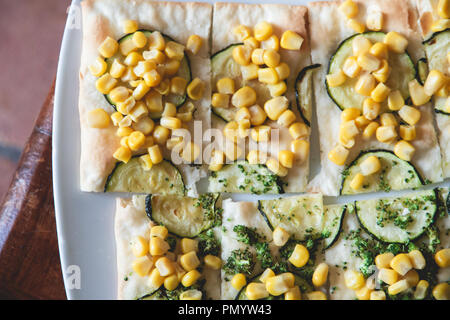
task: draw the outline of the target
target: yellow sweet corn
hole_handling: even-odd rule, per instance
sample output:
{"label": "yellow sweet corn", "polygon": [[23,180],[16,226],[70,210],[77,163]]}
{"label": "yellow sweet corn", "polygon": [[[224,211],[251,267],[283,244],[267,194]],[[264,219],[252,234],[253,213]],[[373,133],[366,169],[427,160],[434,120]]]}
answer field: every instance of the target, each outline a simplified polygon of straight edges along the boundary
{"label": "yellow sweet corn", "polygon": [[286,97],[282,96],[278,97],[276,97],[269,100],[265,102],[264,106],[264,110],[269,118],[272,120],[276,121],[284,111],[288,109],[289,105],[289,101]]}
{"label": "yellow sweet corn", "polygon": [[437,265],[441,268],[446,268],[450,266],[450,250],[449,248],[445,248],[440,250],[435,254],[434,259]]}
{"label": "yellow sweet corn", "polygon": [[232,56],[235,62],[242,66],[245,66],[249,64],[251,59],[252,52],[252,48],[248,46],[243,45],[239,45],[234,48],[232,52]]}
{"label": "yellow sweet corn", "polygon": [[363,287],[365,284],[364,276],[359,272],[351,269],[344,272],[344,279],[346,287],[353,290],[357,290]]}
{"label": "yellow sweet corn", "polygon": [[114,39],[108,36],[100,45],[98,49],[99,52],[103,57],[108,58],[112,57],[117,51],[119,47],[118,42]]}
{"label": "yellow sweet corn", "polygon": [[153,265],[153,261],[146,256],[142,256],[134,260],[132,264],[132,268],[135,273],[142,277],[147,276],[151,269]]}
{"label": "yellow sweet corn", "polygon": [[268,22],[264,21],[257,23],[254,28],[254,36],[258,41],[262,41],[266,40],[272,35],[273,31],[272,25]]}
{"label": "yellow sweet corn", "polygon": [[351,0],[346,0],[340,4],[338,8],[339,11],[343,14],[344,14],[346,18],[354,18],[358,13],[358,5],[354,2]]}
{"label": "yellow sweet corn", "polygon": [[304,246],[300,244],[297,244],[288,260],[291,263],[296,267],[299,268],[303,267],[308,261],[310,256],[309,253],[308,249]]}
{"label": "yellow sweet corn", "polygon": [[388,96],[388,106],[390,110],[397,111],[401,109],[405,104],[405,102],[399,90],[393,90],[395,91],[391,91]]}
{"label": "yellow sweet corn", "polygon": [[288,169],[280,164],[278,160],[274,158],[270,158],[266,161],[266,165],[268,169],[278,176],[283,177],[287,175],[288,173]]}
{"label": "yellow sweet corn", "polygon": [[329,267],[327,263],[321,262],[315,269],[312,278],[312,282],[315,287],[319,287],[325,284],[327,280]]}
{"label": "yellow sweet corn", "polygon": [[89,66],[89,69],[92,75],[96,77],[100,77],[101,76],[106,72],[107,66],[105,60],[100,57],[97,57],[95,61],[92,65]]}
{"label": "yellow sweet corn", "polygon": [[110,123],[110,119],[109,115],[106,111],[101,108],[96,108],[98,109],[90,110],[87,114],[87,122],[90,128],[97,128],[99,129],[108,127]]}
{"label": "yellow sweet corn", "polygon": [[305,140],[301,140],[297,139],[291,142],[291,151],[294,153],[295,157],[299,163],[302,163],[308,158],[309,154],[309,142]]}
{"label": "yellow sweet corn", "polygon": [[304,40],[302,36],[301,36],[295,32],[290,30],[286,30],[283,34],[280,41],[280,45],[283,49],[292,50],[300,50],[301,47]]}
{"label": "yellow sweet corn", "polygon": [[392,32],[389,32],[385,35],[384,42],[388,47],[391,51],[398,53],[404,53],[408,45],[408,40],[402,35],[394,31],[390,31]]}
{"label": "yellow sweet corn", "polygon": [[189,36],[186,46],[187,50],[188,50],[194,54],[196,54],[200,51],[203,41],[203,39],[199,36],[194,34],[194,35]]}
{"label": "yellow sweet corn", "polygon": [[237,273],[239,274],[236,274],[232,277],[231,282],[232,287],[238,291],[242,289],[247,283],[245,275],[241,273]]}
{"label": "yellow sweet corn", "polygon": [[347,149],[340,145],[338,145],[332,149],[328,154],[328,159],[337,165],[344,165],[349,154],[349,152]]}

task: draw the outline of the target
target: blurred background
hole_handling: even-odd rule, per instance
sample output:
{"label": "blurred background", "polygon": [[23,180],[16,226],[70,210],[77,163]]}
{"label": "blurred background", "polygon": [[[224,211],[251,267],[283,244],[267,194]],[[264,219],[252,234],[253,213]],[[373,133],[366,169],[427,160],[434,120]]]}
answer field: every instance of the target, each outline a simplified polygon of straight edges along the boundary
{"label": "blurred background", "polygon": [[37,116],[53,82],[56,72],[61,40],[66,18],[66,11],[72,1],[66,0],[0,0],[0,38],[4,41],[0,47],[0,59],[2,67],[0,75],[0,202],[8,188],[24,145],[32,129]]}

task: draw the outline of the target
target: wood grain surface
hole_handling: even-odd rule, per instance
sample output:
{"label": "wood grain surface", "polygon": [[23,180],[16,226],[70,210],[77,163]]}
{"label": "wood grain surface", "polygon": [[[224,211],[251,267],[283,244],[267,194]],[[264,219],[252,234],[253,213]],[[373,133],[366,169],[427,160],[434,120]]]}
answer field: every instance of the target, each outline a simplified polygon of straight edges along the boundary
{"label": "wood grain surface", "polygon": [[52,120],[54,89],[53,85],[42,108],[31,135],[26,144],[13,179],[0,210],[0,299],[66,299],[62,278],[57,241],[52,187],[51,154]]}

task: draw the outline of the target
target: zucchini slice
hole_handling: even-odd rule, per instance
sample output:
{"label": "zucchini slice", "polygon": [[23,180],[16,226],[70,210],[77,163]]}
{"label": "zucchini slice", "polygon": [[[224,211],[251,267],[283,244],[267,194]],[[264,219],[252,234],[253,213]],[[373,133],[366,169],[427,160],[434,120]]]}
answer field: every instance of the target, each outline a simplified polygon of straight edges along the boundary
{"label": "zucchini slice", "polygon": [[[228,77],[234,80],[236,88],[240,88],[247,85],[253,88],[257,94],[257,104],[263,106],[265,101],[269,100],[271,98],[269,88],[265,85],[256,80],[248,80],[246,81],[242,79],[241,66],[234,61],[232,54],[233,49],[237,46],[242,45],[242,43],[235,43],[237,44],[232,44],[214,54],[211,58],[212,79],[211,79],[213,86],[213,91],[217,92],[215,87],[218,80],[225,77]],[[228,108],[220,108],[212,107],[212,112],[227,122],[234,120],[234,116],[238,108],[232,107]]]}
{"label": "zucchini slice", "polygon": [[[361,152],[359,156],[344,170],[341,190],[341,194],[345,195],[370,192],[408,189],[416,188],[423,185],[420,175],[412,164],[397,157],[393,152],[385,150],[370,150]],[[360,165],[368,156],[377,156],[381,163],[381,169],[380,171],[365,178],[362,190],[354,190],[350,187],[350,183],[357,173],[360,173]]]}
{"label": "zucchini slice", "polygon": [[[187,80],[188,84],[192,78],[189,60],[187,55],[185,54],[183,58],[180,62],[180,67],[176,75],[183,78]],[[163,103],[168,102],[175,104],[178,107],[185,103],[187,95],[178,95],[171,93],[163,97]],[[105,59],[109,67],[110,67],[115,58],[121,59],[121,55],[120,52],[110,58]],[[131,33],[124,36],[117,41],[120,43],[127,40],[132,38],[134,33]],[[161,113],[150,113],[150,117],[153,119],[158,119],[161,117]],[[154,31],[143,29],[137,31],[143,32],[147,37]],[[116,105],[112,102],[108,94],[106,94],[105,97],[110,104],[116,109]],[[164,39],[167,41],[175,41],[168,36],[163,34]],[[128,84],[120,81],[118,85],[128,86]]]}
{"label": "zucchini slice", "polygon": [[228,192],[262,194],[278,194],[283,193],[282,184],[278,176],[273,173],[264,165],[251,165],[245,160],[240,160],[233,163],[227,164],[218,172],[211,172],[209,179],[209,192]]}
{"label": "zucchini slice", "polygon": [[338,239],[344,217],[345,213],[347,209],[347,205],[335,204],[337,205],[330,205],[324,206],[324,225],[322,235],[324,238],[324,249],[331,247],[335,242]]}
{"label": "zucchini slice", "polygon": [[314,71],[322,65],[318,64],[313,64],[302,69],[297,76],[295,84],[296,100],[298,111],[305,123],[309,126],[311,121],[312,115],[312,97],[313,87],[312,76]]}
{"label": "zucchini slice", "polygon": [[149,219],[167,227],[170,232],[180,237],[194,238],[202,232],[214,226],[217,220],[215,203],[216,204],[219,194],[206,193],[197,198],[170,195],[166,196],[156,195],[148,195],[146,198],[146,212]]}
{"label": "zucchini slice", "polygon": [[323,229],[323,204],[322,195],[316,194],[304,195],[285,198],[281,198],[272,200],[258,200],[258,209],[272,230],[279,226],[283,228],[296,238],[296,240],[305,240],[310,238],[320,237]]}
{"label": "zucchini slice", "polygon": [[401,197],[397,197],[365,200],[355,202],[355,209],[359,222],[368,232],[381,241],[391,243],[407,243],[421,236],[433,221],[437,210],[437,198],[435,190],[425,190],[411,193]]}
{"label": "zucchini slice", "polygon": [[[424,46],[427,57],[428,63],[428,68],[431,70],[436,69],[441,71],[447,73],[444,67],[446,65],[447,57],[447,53],[450,49],[450,28],[442,31],[434,33],[428,40],[424,41]],[[435,112],[450,115],[446,110],[445,105],[447,98],[445,97],[439,97],[435,95],[433,99],[434,99],[435,108]]]}
{"label": "zucchini slice", "polygon": [[417,78],[421,85],[422,85],[425,83],[428,73],[428,63],[426,58],[422,58],[417,61],[417,65],[416,70],[417,68]]}
{"label": "zucchini slice", "polygon": [[[297,274],[294,273],[295,280],[294,284],[300,288],[301,293],[305,293],[312,292],[313,288],[311,284],[306,280]],[[249,300],[245,293],[248,285],[245,285],[238,293],[235,298],[235,300]],[[284,298],[283,294],[279,296],[270,296],[266,298],[262,300],[280,300],[284,299]],[[250,280],[248,283],[255,282],[259,282],[258,278],[262,275],[260,274]]]}
{"label": "zucchini slice", "polygon": [[107,179],[104,192],[128,192],[169,195],[178,195],[183,196],[185,193],[185,187],[182,176],[178,169],[170,162],[165,160],[158,164],[153,166],[150,170],[146,171],[142,168],[138,157],[133,157],[128,163],[118,162],[112,172]]}
{"label": "zucchini slice", "polygon": [[[409,54],[406,52],[402,54],[390,54],[388,60],[389,65],[392,69],[389,79],[386,84],[392,89],[399,89],[405,101],[409,96],[409,92],[408,83],[416,77],[416,71],[415,66]],[[358,108],[362,110],[363,102],[366,97],[357,93],[354,88],[358,78],[349,79],[349,77],[343,85],[336,87],[329,87],[325,81],[327,91],[330,97],[336,104],[339,108],[343,110],[347,108]],[[338,47],[336,51],[330,60],[328,74],[332,74],[336,72],[341,68],[348,57],[353,56],[352,42],[356,36],[361,34],[355,34],[342,42]],[[372,43],[378,42],[382,42],[386,34],[382,32],[367,32],[362,35],[372,41]],[[385,100],[382,104],[382,112],[390,111]]]}

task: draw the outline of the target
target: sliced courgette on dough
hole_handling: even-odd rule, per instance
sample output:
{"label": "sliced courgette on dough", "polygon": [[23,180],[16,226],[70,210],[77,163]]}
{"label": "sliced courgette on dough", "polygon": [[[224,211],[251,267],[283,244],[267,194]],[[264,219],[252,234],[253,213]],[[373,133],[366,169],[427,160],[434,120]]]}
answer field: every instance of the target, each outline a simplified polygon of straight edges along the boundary
{"label": "sliced courgette on dough", "polygon": [[[447,69],[448,64],[447,59],[447,54],[450,50],[450,28],[442,31],[434,33],[428,40],[424,41],[424,46],[427,57],[429,71],[434,69],[439,70],[445,74],[448,74]],[[434,96],[435,112],[450,115],[446,110],[445,105],[447,98],[443,97]]]}
{"label": "sliced courgette on dough", "polygon": [[338,239],[342,224],[347,207],[347,205],[336,204],[334,205],[328,205],[324,206],[324,218],[323,216],[324,224],[322,235],[324,238],[324,249],[331,247],[337,239]]}
{"label": "sliced courgette on dough", "polygon": [[355,209],[359,222],[368,232],[381,241],[391,243],[407,243],[419,237],[423,234],[433,221],[437,210],[437,198],[435,189],[415,192],[401,197],[363,200],[355,202]]}
{"label": "sliced courgette on dough", "polygon": [[[235,88],[240,88],[247,85],[251,87],[256,91],[257,97],[256,103],[263,107],[265,101],[269,100],[271,98],[269,89],[266,84],[261,83],[257,80],[242,80],[241,66],[235,62],[232,56],[232,52],[235,47],[243,43],[238,43],[236,44],[232,44],[216,53],[211,58],[212,80],[213,92],[217,92],[216,85],[217,81],[224,77],[228,77],[234,80],[235,84]],[[227,122],[234,120],[234,115],[238,109],[231,105],[227,108],[220,108],[212,107],[212,112]]]}
{"label": "sliced courgette on dough", "polygon": [[417,68],[416,66],[417,72],[417,78],[420,83],[421,84],[423,85],[424,84],[428,74],[428,63],[426,58],[422,58],[417,61]]}
{"label": "sliced courgette on dough", "polygon": [[283,228],[296,238],[296,240],[303,240],[319,236],[323,229],[323,202],[322,195],[317,194],[313,194],[270,200],[258,200],[258,209],[272,230],[279,226]]}
{"label": "sliced courgette on dough", "polygon": [[145,171],[142,167],[138,157],[132,157],[128,163],[118,162],[106,182],[104,192],[128,192],[169,195],[179,195],[181,196],[185,194],[185,187],[182,176],[178,169],[170,162],[165,160],[155,165],[149,170]]}
{"label": "sliced courgette on dough", "polygon": [[[300,288],[301,293],[307,293],[313,291],[313,288],[311,284],[306,280],[298,275],[294,273],[295,280],[294,284]],[[246,294],[246,290],[248,285],[246,285],[239,291],[235,298],[235,300],[249,300]],[[284,299],[284,295],[279,295],[281,296],[270,296],[267,298],[261,300],[282,300]],[[248,283],[255,282],[260,282],[258,278],[262,275],[260,274],[259,274],[248,282]]]}
{"label": "sliced courgette on dough", "polygon": [[205,193],[198,198],[168,195],[170,196],[152,195],[146,196],[146,212],[150,220],[154,221],[159,224],[166,226],[169,231],[177,236],[191,238],[195,237],[204,231],[214,226],[217,220],[215,204],[220,194]]}
{"label": "sliced courgette on dough", "polygon": [[[406,52],[402,54],[389,53],[388,63],[391,68],[391,73],[386,85],[393,90],[399,89],[405,101],[409,96],[409,92],[408,83],[416,77],[416,73],[415,66],[409,54]],[[343,85],[336,87],[329,87],[325,81],[328,94],[338,107],[343,110],[347,108],[358,108],[362,110],[363,102],[366,97],[356,92],[354,88],[358,77],[354,78],[347,78]],[[338,47],[336,51],[330,60],[328,74],[333,74],[341,69],[346,59],[353,55],[352,43],[355,37],[361,34],[355,34],[342,42]],[[381,32],[367,32],[362,35],[372,41],[372,43],[379,42],[383,42],[385,33]],[[382,103],[382,112],[389,111],[386,101]]]}
{"label": "sliced courgette on dough", "polygon": [[297,107],[299,112],[306,125],[310,126],[312,115],[312,107],[313,103],[312,100],[313,96],[312,94],[313,90],[313,86],[312,77],[314,71],[322,65],[319,64],[313,64],[302,69],[299,73],[296,79],[295,86],[296,95],[296,99]]}
{"label": "sliced courgette on dough", "polygon": [[[341,190],[341,194],[344,195],[371,192],[410,189],[423,185],[422,180],[419,174],[412,164],[397,157],[393,152],[385,150],[373,150],[369,151],[364,151],[343,171],[343,180]],[[364,182],[363,187],[359,190],[354,190],[350,187],[350,183],[357,173],[361,173],[360,165],[368,156],[375,156],[381,161],[381,170],[374,174],[364,177]]]}
{"label": "sliced courgette on dough", "polygon": [[[178,71],[175,76],[181,77],[187,80],[188,84],[192,78],[189,60],[187,55],[185,54],[183,58],[180,62],[180,67]],[[163,97],[163,103],[168,102],[175,104],[177,107],[182,105],[186,100],[186,93],[183,95],[178,95],[171,93]],[[123,60],[120,51],[117,54],[110,58],[105,59],[109,68],[115,59]],[[124,36],[117,41],[120,43],[127,40],[132,38],[134,33],[132,33]],[[162,115],[159,113],[151,113],[150,117],[154,119],[159,119]],[[105,97],[110,104],[116,109],[116,105],[111,100],[108,94],[106,94]],[[153,31],[141,29],[137,31],[142,31],[148,37]],[[175,41],[168,36],[163,34],[164,39],[167,41]],[[118,85],[127,86],[129,85],[124,82],[119,81]]]}
{"label": "sliced courgette on dough", "polygon": [[277,175],[273,173],[264,165],[253,165],[244,160],[240,160],[233,163],[227,164],[219,171],[215,172],[212,172],[209,178],[209,192],[228,192],[262,194],[278,194],[283,193],[282,185]]}

